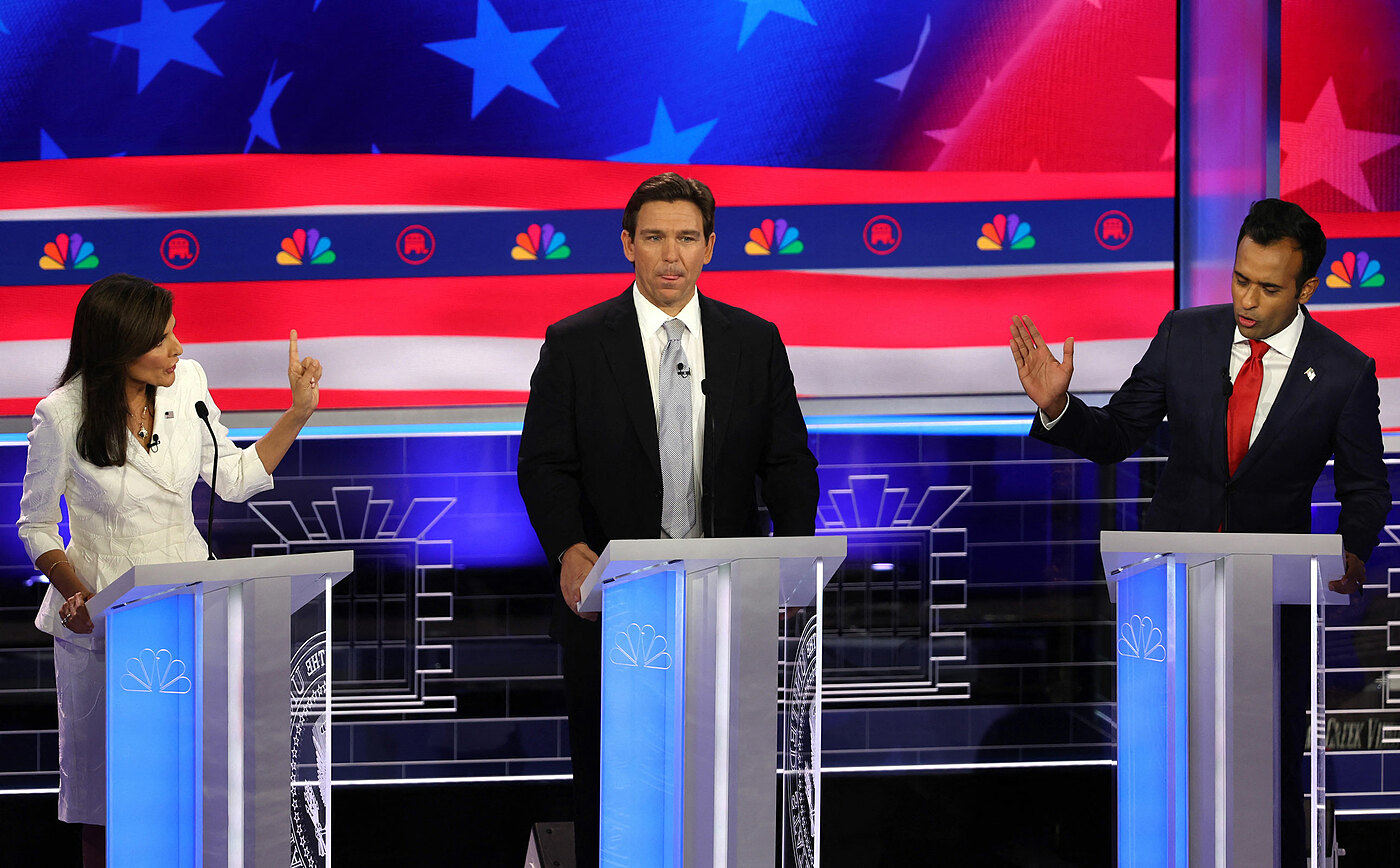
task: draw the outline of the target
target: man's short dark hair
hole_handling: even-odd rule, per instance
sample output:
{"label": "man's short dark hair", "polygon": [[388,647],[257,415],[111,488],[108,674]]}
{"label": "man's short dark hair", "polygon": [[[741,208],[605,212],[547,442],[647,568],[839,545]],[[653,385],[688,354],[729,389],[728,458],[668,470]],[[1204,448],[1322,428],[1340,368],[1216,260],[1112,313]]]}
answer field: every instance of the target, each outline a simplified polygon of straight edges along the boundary
{"label": "man's short dark hair", "polygon": [[667,172],[647,179],[638,187],[629,200],[623,213],[623,230],[630,236],[635,237],[639,212],[644,204],[657,201],[668,202],[687,201],[696,205],[701,212],[704,236],[707,240],[714,232],[715,199],[709,188],[702,182],[696,179],[687,179],[674,172]]}
{"label": "man's short dark hair", "polygon": [[1247,236],[1258,245],[1267,246],[1282,240],[1290,240],[1302,253],[1302,263],[1296,278],[1296,289],[1299,293],[1306,282],[1316,276],[1326,254],[1326,237],[1319,223],[1296,204],[1278,199],[1264,199],[1253,203],[1240,229],[1237,244]]}

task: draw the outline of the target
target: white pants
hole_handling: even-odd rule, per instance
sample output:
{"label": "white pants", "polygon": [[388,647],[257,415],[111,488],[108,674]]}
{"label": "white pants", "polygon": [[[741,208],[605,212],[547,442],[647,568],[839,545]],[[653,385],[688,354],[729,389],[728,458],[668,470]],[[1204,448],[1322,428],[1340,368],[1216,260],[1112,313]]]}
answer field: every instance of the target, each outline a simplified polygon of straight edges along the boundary
{"label": "white pants", "polygon": [[59,755],[60,778],[58,817],[63,822],[105,825],[106,817],[105,740],[105,638],[83,637],[74,643],[55,636],[54,653],[58,706]]}

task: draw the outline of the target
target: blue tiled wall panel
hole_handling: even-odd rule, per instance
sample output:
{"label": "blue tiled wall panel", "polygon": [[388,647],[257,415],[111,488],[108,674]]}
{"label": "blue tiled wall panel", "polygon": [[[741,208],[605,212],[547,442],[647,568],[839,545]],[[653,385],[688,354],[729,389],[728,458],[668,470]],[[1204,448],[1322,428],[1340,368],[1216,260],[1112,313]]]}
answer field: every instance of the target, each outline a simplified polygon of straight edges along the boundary
{"label": "blue tiled wall panel", "polygon": [[[829,703],[824,714],[826,763],[840,767],[1100,760],[1113,756],[1115,614],[1102,585],[1097,539],[1101,529],[1135,529],[1161,467],[1166,436],[1159,436],[1136,460],[1102,468],[1023,436],[952,436],[819,433],[811,438],[820,466],[822,521],[836,533],[859,525],[861,541],[827,601]],[[253,503],[289,502],[314,533],[328,516],[335,525],[324,545],[358,548],[363,568],[337,590],[334,672],[361,681],[336,685],[341,704],[360,706],[335,724],[334,758],[339,779],[367,780],[568,773],[568,750],[558,648],[546,637],[556,581],[533,536],[516,485],[517,434],[302,439],[280,467],[276,487]],[[0,724],[0,788],[51,784],[55,760],[51,649],[31,623],[44,587],[24,584],[34,572],[14,533],[0,535],[0,697],[8,709]],[[1331,615],[1331,624],[1356,628],[1329,633],[1329,663],[1362,671],[1328,676],[1329,697],[1340,703],[1375,693],[1379,671],[1400,667],[1400,652],[1384,651],[1384,624],[1400,620],[1399,599],[1385,596],[1389,568],[1400,568],[1400,545],[1386,542],[1370,560],[1371,587],[1359,603]],[[287,549],[287,542],[248,505],[218,504],[214,546],[224,558]],[[378,544],[340,538],[340,509],[353,513],[352,497],[337,503],[335,488],[369,487],[371,500],[384,501],[382,531],[391,536],[407,514],[416,516],[409,537]],[[1335,774],[1400,789],[1400,766],[1385,756],[1344,756]],[[16,513],[25,449],[0,446],[0,509]],[[1315,529],[1330,532],[1337,520],[1329,476],[1318,485]],[[877,697],[840,696],[841,684],[866,680],[889,687]],[[438,620],[447,604],[424,593],[450,594],[451,620]],[[202,523],[207,495],[202,486],[194,499]]]}

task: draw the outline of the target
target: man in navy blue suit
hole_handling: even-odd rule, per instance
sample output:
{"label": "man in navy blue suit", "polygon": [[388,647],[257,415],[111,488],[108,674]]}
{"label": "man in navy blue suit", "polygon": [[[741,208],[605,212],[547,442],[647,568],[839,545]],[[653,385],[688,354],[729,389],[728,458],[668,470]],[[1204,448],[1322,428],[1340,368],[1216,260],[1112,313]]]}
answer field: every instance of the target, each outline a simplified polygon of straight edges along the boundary
{"label": "man in navy blue suit", "polygon": [[[1273,198],[1254,203],[1238,234],[1230,303],[1169,312],[1133,373],[1103,408],[1093,408],[1068,392],[1073,369],[1073,337],[1064,342],[1063,362],[1055,358],[1029,317],[1013,317],[1010,344],[1024,391],[1039,407],[1030,435],[1100,463],[1118,462],[1138,450],[1165,416],[1171,423],[1170,455],[1141,526],[1152,531],[1311,533],[1311,493],[1329,458],[1334,458],[1335,493],[1341,506],[1337,529],[1345,548],[1345,574],[1329,584],[1334,591],[1357,594],[1365,577],[1365,567],[1391,505],[1382,445],[1375,361],[1312,318],[1304,306],[1316,289],[1327,242],[1319,224],[1297,205]],[[1306,681],[1307,660],[1289,661],[1299,650],[1289,635],[1306,630],[1295,612],[1283,614],[1283,708],[1295,709],[1296,668]],[[1301,864],[1302,831],[1293,811],[1285,810],[1283,851],[1289,864]],[[1303,716],[1290,711],[1283,717],[1285,745],[1304,744]],[[1302,791],[1292,761],[1283,763],[1282,786],[1285,793]]]}
{"label": "man in navy blue suit", "polygon": [[[1255,203],[1240,230],[1232,282],[1232,303],[1169,312],[1133,374],[1103,408],[1090,407],[1067,391],[1073,371],[1073,337],[1065,340],[1063,361],[1056,360],[1029,317],[1013,317],[1010,344],[1024,391],[1040,408],[1030,434],[1102,464],[1120,461],[1137,451],[1164,417],[1171,419],[1171,452],[1142,526],[1155,531],[1311,532],[1311,491],[1329,459],[1335,457],[1334,480],[1341,508],[1337,531],[1344,541],[1346,572],[1332,587],[1347,594],[1358,591],[1390,506],[1379,421],[1376,362],[1312,318],[1304,306],[1318,286],[1317,271],[1325,255],[1326,240],[1318,223],[1295,204],[1269,198]],[[1227,422],[1239,378],[1251,361],[1251,345],[1262,351],[1262,381],[1249,427],[1247,448],[1232,471]]]}

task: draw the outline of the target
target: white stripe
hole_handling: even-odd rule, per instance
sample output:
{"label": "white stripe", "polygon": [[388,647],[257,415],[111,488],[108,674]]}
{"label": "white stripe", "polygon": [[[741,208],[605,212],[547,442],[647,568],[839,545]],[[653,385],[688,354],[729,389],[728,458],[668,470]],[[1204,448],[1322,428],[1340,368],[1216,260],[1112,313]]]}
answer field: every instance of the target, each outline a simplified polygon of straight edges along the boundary
{"label": "white stripe", "polygon": [[67,339],[35,340],[0,341],[0,370],[5,370],[5,376],[0,381],[0,397],[41,397],[53,390],[66,362],[69,343]]}
{"label": "white stripe", "polygon": [[[501,390],[526,391],[540,352],[541,339],[470,336],[386,336],[299,339],[298,346],[303,357],[315,356],[325,367],[325,389],[385,390]],[[287,346],[286,340],[186,345],[186,354],[202,363],[214,388],[287,388],[286,362]]]}
{"label": "white stripe", "polygon": [[[1008,346],[893,349],[789,346],[797,391],[803,395],[834,396],[1014,394],[1022,392]],[[1076,342],[1073,390],[1084,392],[1113,392],[1120,386],[1148,346],[1148,338]]]}
{"label": "white stripe", "polygon": [[[469,336],[388,336],[301,339],[298,346],[304,356],[315,356],[324,364],[326,389],[383,390],[451,390],[526,391],[542,345],[540,339]],[[798,393],[815,396],[942,395],[1017,393],[1021,391],[1009,350],[1004,346],[899,349],[789,346]],[[285,340],[186,344],[186,355],[201,362],[214,389],[287,389]],[[0,342],[0,369],[12,372],[0,385],[0,397],[39,397],[51,390],[66,358],[67,340]],[[1146,339],[1077,342],[1074,388],[1079,391],[1113,391],[1121,384],[1148,344]]]}
{"label": "white stripe", "polygon": [[[314,355],[326,365],[326,388],[366,390],[446,390],[527,391],[542,341],[532,338],[388,336],[305,339],[298,343],[304,355]],[[1021,394],[1021,388],[1006,346],[899,349],[789,346],[797,392],[814,397]],[[287,389],[284,340],[185,345],[188,356],[203,363],[214,388]],[[8,372],[0,382],[0,398],[38,398],[51,391],[66,359],[67,339],[39,341],[0,341],[0,369]],[[1077,342],[1073,390],[1080,393],[1112,393],[1124,382],[1149,343],[1147,338]],[[1380,379],[1381,421],[1384,427],[1400,427],[1400,378]]]}

